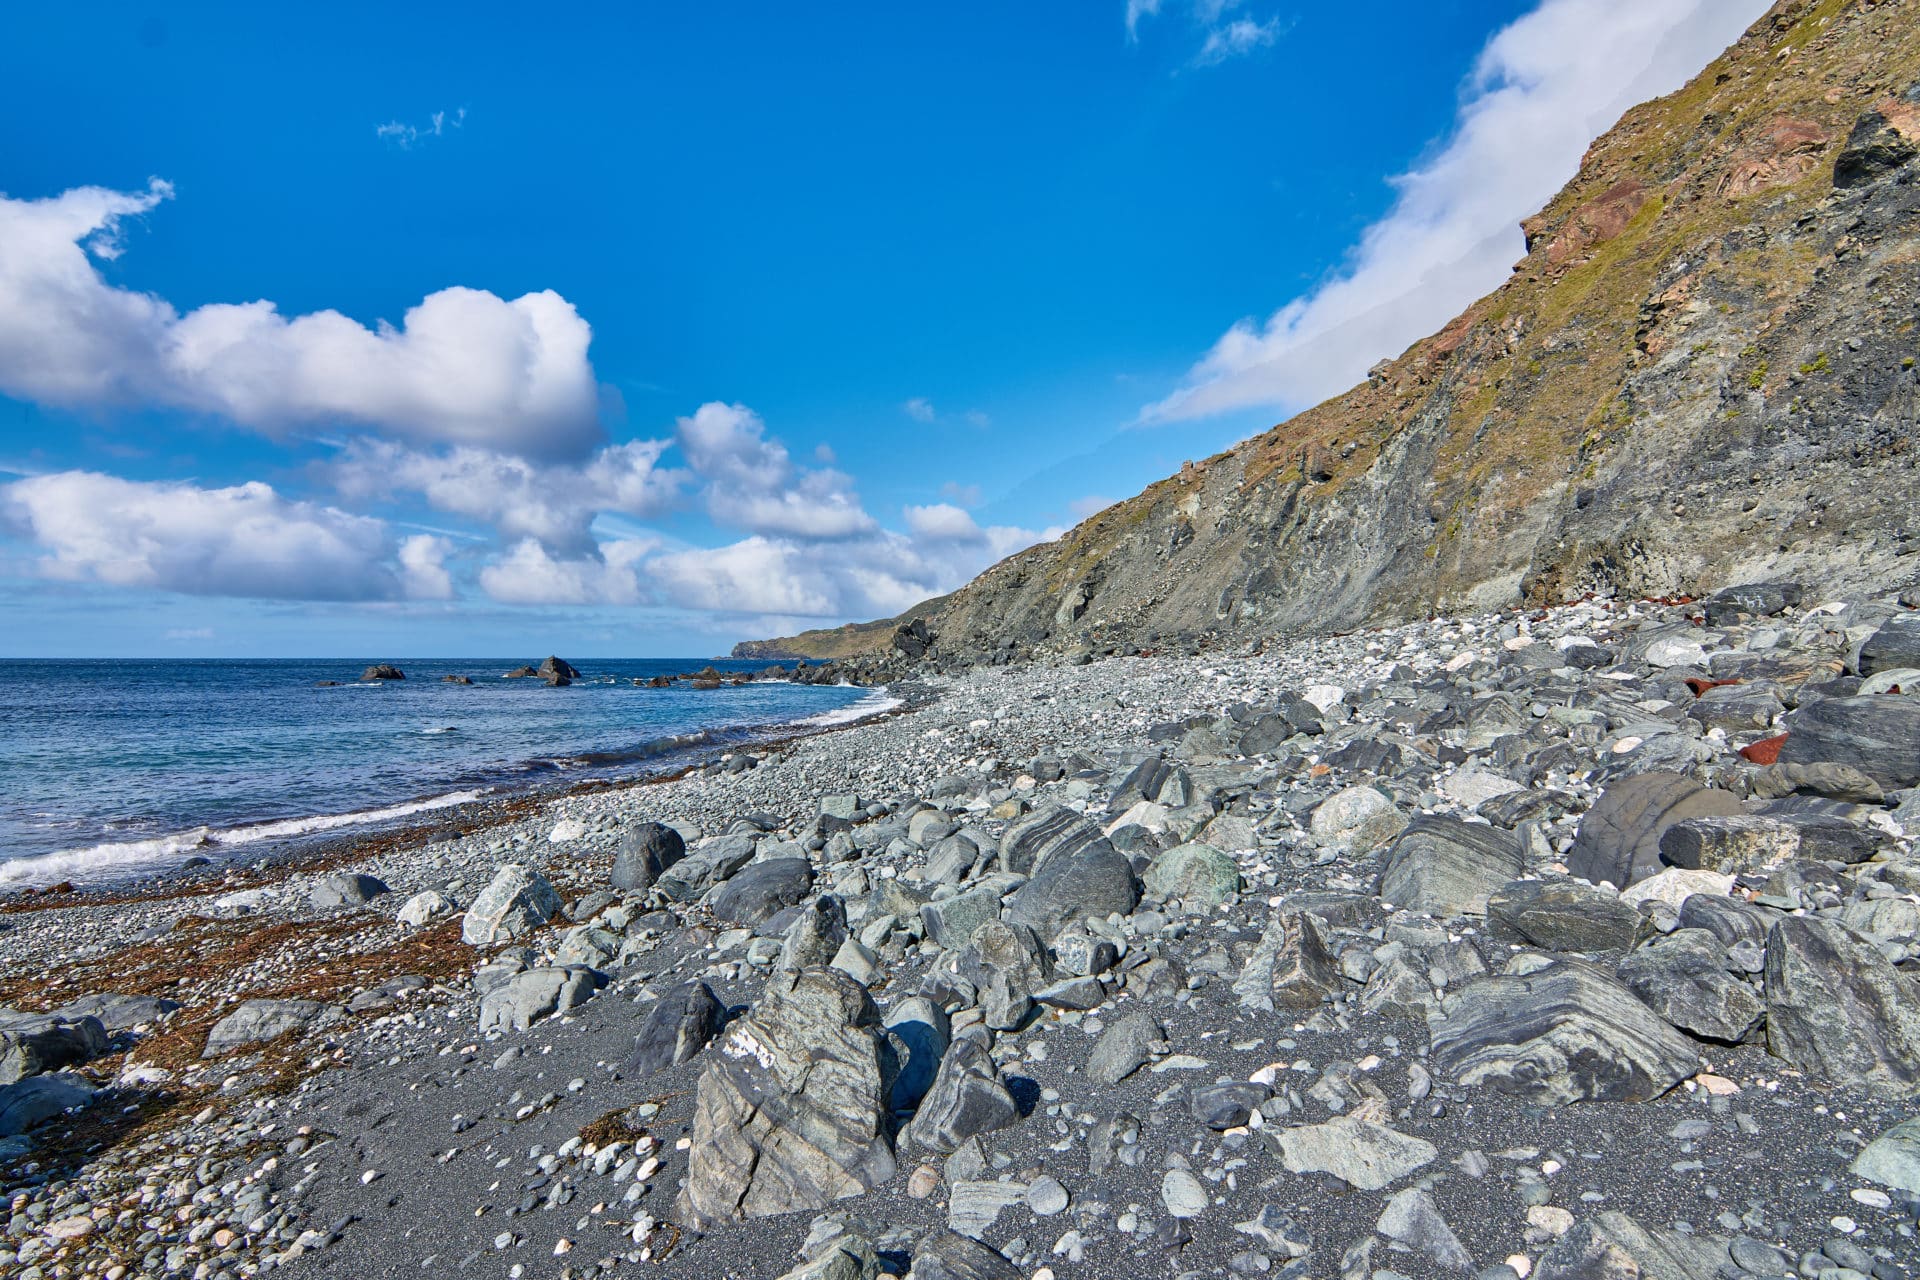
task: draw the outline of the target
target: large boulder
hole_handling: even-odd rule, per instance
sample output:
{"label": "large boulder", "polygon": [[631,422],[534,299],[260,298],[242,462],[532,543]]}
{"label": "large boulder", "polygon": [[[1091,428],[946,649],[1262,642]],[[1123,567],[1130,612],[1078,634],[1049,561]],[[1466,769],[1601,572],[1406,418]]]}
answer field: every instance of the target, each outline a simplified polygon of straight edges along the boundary
{"label": "large boulder", "polygon": [[182,1007],[179,1002],[161,997],[128,995],[115,993],[96,993],[76,998],[53,1012],[58,1017],[73,1020],[89,1017],[97,1018],[108,1033],[127,1031],[164,1020]]}
{"label": "large boulder", "polygon": [[1852,765],[1888,791],[1920,785],[1920,696],[1878,694],[1845,698],[1816,699],[1803,704],[1786,719],[1788,735],[1777,760],[1785,764],[1827,762]]}
{"label": "large boulder", "polygon": [[1241,881],[1238,864],[1230,855],[1207,843],[1188,843],[1170,849],[1154,858],[1143,878],[1146,894],[1161,901],[1192,901],[1218,907],[1239,890]]}
{"label": "large boulder", "polygon": [[1566,861],[1569,874],[1595,883],[1608,882],[1621,889],[1662,869],[1659,841],[1668,828],[1689,818],[1740,815],[1743,811],[1738,797],[1729,792],[1705,787],[1683,775],[1657,770],[1621,778],[1609,784],[1582,819]]}
{"label": "large boulder", "polygon": [[1624,1213],[1609,1210],[1577,1223],[1563,1233],[1542,1256],[1531,1280],[1708,1280],[1745,1271],[1731,1266],[1726,1238],[1673,1231],[1644,1229]]}
{"label": "large boulder", "polygon": [[581,672],[569,663],[553,655],[548,655],[536,669],[535,674],[541,679],[551,681],[556,680],[569,681],[580,678]]}
{"label": "large boulder", "polygon": [[397,667],[390,664],[374,664],[365,668],[359,679],[364,682],[395,680],[405,680],[404,672]]}
{"label": "large boulder", "polygon": [[1897,971],[1875,945],[1837,923],[1815,917],[1781,917],[1767,934],[1765,961],[1768,1048],[1797,1068],[1837,1081],[1904,1096],[1920,1093],[1920,994],[1910,979]]}
{"label": "large boulder", "polygon": [[546,924],[563,910],[563,903],[558,893],[539,871],[524,864],[508,863],[501,866],[490,883],[476,897],[463,919],[462,938],[469,945],[491,947],[523,937]]}
{"label": "large boulder", "polygon": [[318,909],[366,906],[373,898],[390,892],[389,886],[376,877],[368,874],[339,872],[323,876],[309,893],[309,904]]}
{"label": "large boulder", "polygon": [[1043,809],[1011,823],[998,842],[1000,869],[1026,875],[1058,853],[1075,851],[1101,839],[1100,829],[1080,814],[1063,806]]}
{"label": "large boulder", "polygon": [[0,1087],[0,1138],[11,1137],[25,1133],[32,1127],[64,1112],[88,1104],[97,1091],[93,1085],[76,1075],[60,1073],[35,1076]]}
{"label": "large boulder", "polygon": [[1890,670],[1920,668],[1920,612],[1901,613],[1891,618],[1863,643],[1859,652],[1858,670],[1863,677]]}
{"label": "large boulder", "polygon": [[202,1057],[212,1058],[246,1045],[268,1041],[285,1034],[332,1025],[342,1020],[345,1015],[339,1008],[316,1001],[292,999],[255,999],[244,1002],[210,1029]]}
{"label": "large boulder", "polygon": [[1007,919],[1031,927],[1043,942],[1049,942],[1066,926],[1088,918],[1131,913],[1140,900],[1140,887],[1129,860],[1103,837],[1080,844],[1055,848],[1037,865],[1030,879],[1014,894],[1007,906]]}
{"label": "large boulder", "polygon": [[67,1017],[57,1014],[13,1014],[0,1019],[0,1084],[9,1084],[31,1076],[86,1062],[108,1052],[107,1030],[96,1016]]}
{"label": "large boulder", "polygon": [[1343,789],[1316,806],[1310,819],[1310,832],[1322,845],[1355,855],[1363,855],[1386,843],[1406,829],[1409,821],[1388,796],[1373,786],[1356,785]]}
{"label": "large boulder", "polygon": [[1013,1030],[1023,1025],[1035,1007],[1036,994],[1049,985],[1054,975],[1047,949],[1031,928],[1017,922],[994,919],[981,924],[976,930],[960,962],[962,971],[976,987],[980,1009],[987,1025],[996,1030]]}
{"label": "large boulder", "polygon": [[1338,962],[1327,946],[1314,915],[1281,910],[1274,913],[1261,940],[1232,987],[1243,1006],[1267,1011],[1310,1008],[1341,986],[1342,980]]}
{"label": "large boulder", "polygon": [[951,1230],[942,1229],[922,1237],[914,1247],[911,1272],[915,1280],[1025,1280],[1027,1273],[990,1247]]}
{"label": "large boulder", "polygon": [[1019,1109],[991,1056],[979,1040],[967,1035],[954,1042],[943,1057],[931,1086],[905,1133],[915,1145],[938,1153],[951,1153],[970,1137],[1008,1127],[1019,1121]]}
{"label": "large boulder", "polygon": [[1624,987],[1580,961],[1554,961],[1530,972],[1481,978],[1446,998],[1440,1011],[1430,1018],[1432,1056],[1440,1069],[1464,1085],[1485,1085],[1543,1106],[1585,1101],[1644,1101],[1659,1096],[1696,1070],[1699,1061],[1689,1042]]}
{"label": "large boulder", "polygon": [[757,926],[785,908],[796,905],[806,897],[813,883],[813,869],[805,858],[775,858],[749,864],[708,894],[705,903],[716,917],[748,927]]}
{"label": "large boulder", "polygon": [[1520,875],[1524,865],[1519,838],[1511,832],[1445,817],[1422,818],[1406,829],[1391,848],[1379,885],[1379,897],[1393,906],[1440,918],[1462,915],[1485,915],[1490,895]]}
{"label": "large boulder", "polygon": [[583,966],[555,966],[530,969],[512,976],[483,996],[479,1012],[479,1029],[482,1034],[525,1030],[543,1018],[567,1012],[590,999],[598,988],[598,974]]}
{"label": "large boulder", "polygon": [[1750,986],[1730,974],[1726,946],[1707,929],[1681,929],[1669,935],[1652,939],[1625,959],[1616,971],[1618,979],[1664,1020],[1702,1039],[1733,1043],[1745,1038],[1765,1008]]}
{"label": "large boulder", "polygon": [[1631,948],[1641,919],[1639,912],[1613,893],[1568,879],[1513,881],[1489,896],[1487,907],[1488,919],[1506,927],[1527,941],[1546,950],[1561,952],[1593,952]]}
{"label": "large boulder", "polygon": [[657,886],[665,896],[681,903],[694,901],[750,863],[757,852],[755,837],[746,831],[721,837],[691,851],[658,876]]}
{"label": "large boulder", "polygon": [[634,1052],[626,1070],[640,1079],[692,1059],[711,1041],[725,1023],[726,1009],[705,982],[696,980],[680,984],[648,1007],[635,1038]]}
{"label": "large boulder", "polygon": [[610,877],[613,888],[625,892],[641,892],[652,886],[656,879],[686,856],[685,840],[676,829],[657,822],[644,822],[629,827],[623,832]]}
{"label": "large boulder", "polygon": [[798,1211],[815,1211],[888,1182],[896,1170],[887,1105],[898,1065],[867,989],[835,969],[811,969],[770,979],[760,1005],[728,1030],[697,1084],[687,1175],[676,1208],[676,1219],[692,1229]]}
{"label": "large boulder", "polygon": [[1328,1173],[1363,1191],[1378,1191],[1436,1160],[1438,1149],[1425,1140],[1405,1135],[1387,1127],[1353,1115],[1339,1115],[1324,1123],[1278,1129],[1272,1135],[1284,1167],[1293,1174]]}

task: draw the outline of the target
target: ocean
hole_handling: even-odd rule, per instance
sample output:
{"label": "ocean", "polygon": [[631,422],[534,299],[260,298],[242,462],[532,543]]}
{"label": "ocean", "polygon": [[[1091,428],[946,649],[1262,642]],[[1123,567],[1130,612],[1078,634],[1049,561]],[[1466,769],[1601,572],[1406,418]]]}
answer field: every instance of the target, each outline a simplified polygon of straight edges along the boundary
{"label": "ocean", "polygon": [[[525,660],[397,660],[406,680],[361,684],[362,663],[340,660],[0,660],[0,888],[61,882],[97,884],[174,869],[193,856],[245,860],[317,833],[379,826],[439,808],[581,779],[644,777],[788,726],[844,722],[894,705],[883,690],[770,682],[713,689],[634,687],[633,681],[713,667],[724,673],[763,669],[767,663],[700,659],[643,659],[578,662],[583,677],[566,689],[502,676]],[[442,682],[445,675],[469,675],[472,686]]]}

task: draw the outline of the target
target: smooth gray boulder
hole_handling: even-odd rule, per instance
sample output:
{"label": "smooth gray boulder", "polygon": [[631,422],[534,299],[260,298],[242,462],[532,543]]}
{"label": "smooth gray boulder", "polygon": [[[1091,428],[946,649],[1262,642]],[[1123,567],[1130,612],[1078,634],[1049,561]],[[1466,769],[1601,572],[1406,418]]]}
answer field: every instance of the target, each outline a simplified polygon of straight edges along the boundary
{"label": "smooth gray boulder", "polygon": [[1339,1115],[1326,1122],[1268,1130],[1285,1168],[1294,1174],[1328,1173],[1363,1191],[1377,1191],[1435,1161],[1439,1152],[1433,1144],[1352,1115]]}
{"label": "smooth gray boulder", "polygon": [[1049,942],[1067,925],[1112,914],[1130,914],[1140,899],[1140,886],[1128,859],[1103,837],[1072,847],[1056,848],[1038,864],[1030,879],[1013,895],[1006,907],[1007,919],[1031,927],[1043,942]]}
{"label": "smooth gray boulder", "polygon": [[1778,762],[1786,764],[1828,762],[1852,765],[1889,791],[1920,785],[1920,696],[1880,694],[1857,697],[1818,699],[1803,704],[1786,718],[1787,739],[1781,747]]}
{"label": "smooth gray boulder", "polygon": [[1519,876],[1525,867],[1519,839],[1512,833],[1490,826],[1441,817],[1424,817],[1410,825],[1391,846],[1379,884],[1379,896],[1393,906],[1439,918],[1461,915],[1485,915],[1490,895]]}
{"label": "smooth gray boulder", "polygon": [[60,1073],[39,1075],[0,1087],[0,1137],[12,1137],[25,1133],[34,1126],[74,1108],[86,1106],[98,1091],[90,1083],[75,1075]]}
{"label": "smooth gray boulder", "polygon": [[1221,905],[1240,890],[1241,880],[1238,863],[1232,856],[1210,844],[1196,842],[1179,845],[1160,854],[1154,858],[1143,878],[1145,892],[1154,899],[1167,902],[1192,901],[1211,907]]}
{"label": "smooth gray boulder", "polygon": [[506,863],[500,867],[491,881],[476,897],[463,919],[462,938],[470,946],[492,947],[523,937],[544,926],[562,911],[564,905],[558,893],[538,870],[521,863]]}
{"label": "smooth gray boulder", "polygon": [[965,1035],[951,1044],[941,1061],[933,1082],[905,1133],[917,1147],[944,1154],[956,1150],[965,1139],[1012,1126],[1020,1119],[1017,1105],[990,1054],[978,1039]]}
{"label": "smooth gray boulder", "polygon": [[179,1002],[160,997],[104,993],[96,993],[78,998],[54,1011],[55,1016],[71,1020],[89,1017],[97,1018],[108,1033],[128,1031],[140,1026],[161,1022],[182,1007]]}
{"label": "smooth gray boulder", "polygon": [[704,901],[709,910],[720,919],[750,927],[759,925],[783,909],[800,903],[812,889],[813,869],[805,858],[775,858],[749,864],[709,893]]}
{"label": "smooth gray boulder", "polygon": [[83,1015],[76,1018],[52,1014],[12,1014],[0,1018],[0,1084],[8,1084],[32,1076],[87,1062],[107,1052],[109,1046],[106,1029],[98,1017]]}
{"label": "smooth gray boulder", "polygon": [[1910,1199],[1920,1199],[1920,1116],[1900,1122],[1874,1138],[1851,1163],[1850,1170],[1857,1175],[1901,1191]]}
{"label": "smooth gray boulder", "polygon": [[1920,996],[1911,980],[1898,972],[1875,945],[1836,922],[1812,917],[1782,916],[1767,934],[1765,963],[1768,1050],[1798,1068],[1831,1080],[1901,1096],[1920,1094]]}
{"label": "smooth gray boulder", "polygon": [[998,842],[998,859],[1001,870],[1029,875],[1035,868],[1058,852],[1075,850],[1101,839],[1100,828],[1075,811],[1064,807],[1052,807],[1037,811],[1010,824]]}
{"label": "smooth gray boulder", "polygon": [[656,822],[642,822],[630,826],[623,831],[610,876],[610,885],[623,892],[642,892],[651,887],[661,875],[680,861],[687,854],[684,838],[675,828]]}
{"label": "smooth gray boulder", "polygon": [[1688,776],[1655,770],[1612,781],[1583,817],[1565,863],[1570,874],[1597,884],[1606,881],[1620,890],[1661,870],[1660,841],[1669,826],[1690,818],[1740,815],[1744,812],[1738,797],[1727,791],[1703,787]]}
{"label": "smooth gray boulder", "polygon": [[339,1008],[317,1001],[290,999],[252,999],[244,1002],[211,1028],[201,1057],[212,1058],[246,1045],[268,1041],[284,1034],[332,1025],[341,1021],[345,1015]]}
{"label": "smooth gray boulder", "polygon": [[532,968],[511,977],[482,997],[479,1012],[479,1029],[482,1034],[526,1030],[539,1020],[567,1012],[591,999],[599,985],[598,974],[583,966]]}
{"label": "smooth gray boulder", "polygon": [[1528,973],[1485,977],[1448,996],[1430,1020],[1432,1057],[1440,1070],[1461,1084],[1488,1086],[1542,1106],[1585,1101],[1644,1101],[1659,1096],[1699,1068],[1698,1056],[1689,1042],[1624,987],[1581,961],[1554,960]]}
{"label": "smooth gray boulder", "polygon": [[951,1041],[950,1021],[944,1009],[927,996],[914,996],[903,1000],[887,1011],[884,1022],[887,1033],[894,1040],[899,1067],[888,1104],[895,1113],[912,1111],[927,1094]]}
{"label": "smooth gray boulder", "polygon": [[894,1049],[882,1031],[879,1014],[864,986],[830,968],[770,977],[760,1004],[723,1034],[697,1085],[687,1175],[674,1210],[677,1220],[699,1231],[723,1223],[826,1207],[836,1200],[861,1194],[893,1178],[895,1167],[888,1102],[897,1070]]}
{"label": "smooth gray boulder", "polygon": [[309,904],[318,909],[334,909],[365,906],[374,898],[391,892],[389,886],[375,876],[359,873],[336,872],[323,876],[309,894]]}
{"label": "smooth gray boulder", "polygon": [[1664,1020],[1699,1038],[1729,1043],[1742,1041],[1764,1011],[1765,1005],[1749,985],[1730,974],[1727,950],[1714,933],[1704,929],[1681,929],[1669,935],[1654,938],[1627,957],[1615,972],[1621,982]]}
{"label": "smooth gray boulder", "polygon": [[628,1073],[643,1078],[692,1059],[717,1035],[725,1022],[726,1009],[705,981],[684,982],[651,1004],[642,1020],[627,1067]]}

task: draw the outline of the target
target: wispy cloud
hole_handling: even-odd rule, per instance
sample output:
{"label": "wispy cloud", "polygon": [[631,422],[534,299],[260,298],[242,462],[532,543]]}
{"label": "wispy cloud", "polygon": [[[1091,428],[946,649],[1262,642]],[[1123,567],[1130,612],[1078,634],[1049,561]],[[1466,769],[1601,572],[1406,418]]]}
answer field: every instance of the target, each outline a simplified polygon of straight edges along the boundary
{"label": "wispy cloud", "polygon": [[1769,0],[1543,0],[1536,9],[1495,34],[1475,65],[1449,140],[1426,164],[1393,180],[1399,194],[1389,214],[1365,232],[1344,270],[1262,320],[1250,318],[1233,325],[1191,369],[1180,388],[1140,412],[1142,423],[1168,422],[1257,407],[1293,412],[1351,387],[1378,358],[1397,354],[1505,279],[1524,249],[1519,222],[1542,207],[1575,172],[1587,145],[1632,105],[1679,88],[1766,10]]}
{"label": "wispy cloud", "polygon": [[1271,45],[1276,42],[1282,32],[1280,20],[1276,17],[1263,21],[1241,18],[1209,29],[1201,50],[1194,59],[1194,66],[1211,66]]}
{"label": "wispy cloud", "polygon": [[901,408],[909,418],[922,423],[932,423],[937,416],[932,402],[926,397],[913,397],[904,402]]}
{"label": "wispy cloud", "polygon": [[376,136],[404,150],[409,149],[463,127],[467,112],[464,106],[450,113],[444,110],[432,112],[424,126],[393,120],[375,126]]}
{"label": "wispy cloud", "polygon": [[[1195,68],[1210,67],[1273,45],[1288,29],[1278,17],[1234,16],[1245,0],[1176,0],[1175,4],[1185,9],[1191,26],[1201,34],[1200,48],[1188,65]],[[1158,17],[1166,6],[1166,0],[1127,0],[1124,17],[1128,43],[1139,42],[1141,24],[1146,19]]]}

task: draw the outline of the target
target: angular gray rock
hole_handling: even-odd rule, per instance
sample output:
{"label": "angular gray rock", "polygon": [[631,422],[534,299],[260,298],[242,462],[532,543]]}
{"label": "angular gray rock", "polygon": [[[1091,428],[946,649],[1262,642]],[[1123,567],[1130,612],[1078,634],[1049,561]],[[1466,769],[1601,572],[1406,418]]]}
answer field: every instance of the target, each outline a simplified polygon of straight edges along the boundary
{"label": "angular gray rock", "polygon": [[1491,826],[1440,817],[1424,817],[1410,825],[1391,846],[1379,885],[1379,896],[1393,906],[1439,918],[1470,914],[1485,915],[1490,895],[1520,875],[1524,866],[1520,842],[1514,834]]}
{"label": "angular gray rock", "polygon": [[943,899],[934,900],[920,907],[920,915],[928,938],[941,947],[954,949],[964,946],[981,924],[1000,917],[1002,887],[989,883]]}
{"label": "angular gray rock", "polygon": [[108,1033],[127,1031],[138,1026],[160,1022],[182,1007],[179,1002],[159,997],[127,995],[114,993],[97,993],[78,998],[54,1011],[55,1016],[71,1020],[89,1017],[97,1018]]}
{"label": "angular gray rock", "polygon": [[706,982],[696,980],[680,984],[652,1004],[643,1017],[627,1067],[628,1073],[643,1079],[669,1067],[691,1060],[718,1034],[725,1021],[726,1009]]}
{"label": "angular gray rock", "polygon": [[391,892],[390,888],[378,878],[367,874],[338,872],[323,876],[309,894],[309,904],[318,909],[331,909],[365,905],[375,897]]}
{"label": "angular gray rock", "polygon": [[1440,1266],[1450,1270],[1467,1271],[1472,1269],[1472,1258],[1445,1220],[1430,1194],[1420,1187],[1404,1189],[1391,1197],[1375,1225],[1379,1234],[1424,1254]]}
{"label": "angular gray rock", "polygon": [[1852,765],[1886,789],[1893,790],[1920,785],[1920,697],[1882,694],[1841,698],[1816,699],[1802,705],[1784,722],[1788,735],[1777,759],[1782,763],[1832,762]]}
{"label": "angular gray rock", "polygon": [[1661,836],[1659,847],[1662,860],[1672,866],[1731,874],[1761,872],[1799,853],[1801,827],[1778,819],[1744,814],[1736,816],[1690,818],[1671,825]]}
{"label": "angular gray rock", "polygon": [[563,901],[541,872],[524,864],[508,863],[500,867],[491,881],[474,900],[463,919],[462,936],[466,944],[483,947],[494,946],[523,937],[546,924],[563,910]]}
{"label": "angular gray rock", "polygon": [[951,1044],[941,1062],[933,1082],[905,1133],[917,1147],[944,1154],[955,1150],[967,1138],[1009,1127],[1019,1121],[1018,1107],[991,1056],[978,1039],[965,1035]]}
{"label": "angular gray rock", "polygon": [[1512,881],[1488,897],[1487,914],[1490,921],[1504,926],[1536,946],[1556,952],[1589,952],[1628,949],[1632,944],[1641,919],[1638,910],[1610,892],[1568,879]]}
{"label": "angular gray rock", "polygon": [[1439,1153],[1433,1144],[1352,1115],[1340,1115],[1324,1123],[1268,1130],[1285,1169],[1296,1174],[1330,1173],[1361,1191],[1377,1191],[1433,1162]]}
{"label": "angular gray rock", "polygon": [[610,876],[611,886],[624,892],[639,892],[651,887],[661,875],[680,861],[687,854],[684,839],[676,829],[657,822],[643,822],[628,827],[623,833]]}
{"label": "angular gray rock", "polygon": [[1145,1010],[1136,1010],[1116,1020],[1103,1031],[1090,1054],[1086,1070],[1088,1078],[1098,1087],[1111,1087],[1154,1059],[1157,1045],[1165,1038],[1162,1027],[1153,1014]]}
{"label": "angular gray rock", "polygon": [[567,1012],[591,999],[598,988],[597,974],[584,966],[555,966],[530,969],[511,977],[484,996],[479,1008],[479,1029],[482,1034],[525,1030],[541,1019]]}
{"label": "angular gray rock", "polygon": [[1030,927],[1043,942],[1050,942],[1064,927],[1090,917],[1104,919],[1108,914],[1130,914],[1140,899],[1140,887],[1129,860],[1103,837],[1074,846],[1056,848],[1038,863],[1029,881],[1015,893],[1006,906],[1007,919]]}
{"label": "angular gray rock", "polygon": [[1903,1096],[1920,1093],[1920,994],[1910,979],[1897,972],[1876,946],[1837,923],[1814,917],[1781,917],[1767,934],[1765,963],[1768,1050],[1799,1068],[1831,1080]]}
{"label": "angular gray rock", "polygon": [[709,893],[704,900],[707,907],[718,918],[748,927],[759,925],[783,909],[797,904],[806,897],[813,883],[813,869],[805,858],[775,858],[748,864]]}
{"label": "angular gray rock", "polygon": [[1609,1210],[1577,1223],[1557,1240],[1540,1259],[1530,1280],[1610,1280],[1641,1276],[1649,1280],[1719,1280],[1729,1262],[1728,1246],[1723,1238],[1660,1230],[1647,1231],[1625,1214]]}
{"label": "angular gray rock", "polygon": [[1023,1025],[1034,1008],[1036,993],[1050,984],[1053,974],[1048,954],[1033,931],[1025,925],[996,919],[988,921],[977,928],[961,961],[962,971],[975,983],[985,1024],[996,1030],[1012,1030]]}
{"label": "angular gray rock", "polygon": [[1583,1101],[1644,1101],[1658,1096],[1698,1069],[1698,1057],[1689,1042],[1621,985],[1580,961],[1555,960],[1529,973],[1486,977],[1447,997],[1440,1012],[1430,1017],[1432,1057],[1440,1070],[1461,1084],[1482,1085],[1543,1105]]}
{"label": "angular gray rock", "polygon": [[1264,1010],[1310,1008],[1343,985],[1338,963],[1327,947],[1315,917],[1308,913],[1279,910],[1274,913],[1260,942],[1232,986],[1244,1007]]}
{"label": "angular gray rock", "polygon": [[33,1076],[86,1062],[107,1052],[109,1046],[105,1026],[94,1016],[67,1017],[57,1014],[14,1014],[0,1017],[0,1084],[8,1084]]}
{"label": "angular gray rock", "polygon": [[1681,929],[1669,935],[1654,938],[1627,957],[1615,972],[1620,981],[1664,1020],[1700,1038],[1729,1043],[1743,1040],[1765,1010],[1762,1002],[1749,985],[1730,974],[1726,949],[1715,934],[1705,929]]}
{"label": "angular gray rock", "polygon": [[1025,1280],[1026,1273],[990,1247],[950,1230],[929,1233],[916,1243],[912,1256],[912,1274],[916,1280]]}
{"label": "angular gray rock", "polygon": [[267,1041],[287,1033],[332,1025],[345,1017],[341,1009],[321,1002],[292,999],[255,999],[246,1001],[211,1027],[202,1058],[212,1058],[245,1045]]}
{"label": "angular gray rock", "polygon": [[1859,653],[1858,672],[1863,676],[1896,669],[1920,668],[1920,612],[1899,613],[1888,620],[1862,644]]}
{"label": "angular gray rock", "polygon": [[1667,828],[1689,818],[1741,815],[1740,798],[1727,791],[1705,788],[1691,778],[1670,772],[1652,771],[1618,779],[1609,784],[1583,817],[1565,862],[1570,874],[1597,884],[1605,880],[1621,890],[1661,869],[1660,841]]}
{"label": "angular gray rock", "polygon": [[1270,1098],[1271,1092],[1267,1085],[1230,1081],[1196,1087],[1189,1095],[1189,1113],[1205,1128],[1222,1131],[1247,1124],[1252,1113]]}
{"label": "angular gray rock", "polygon": [[829,1206],[835,1200],[858,1195],[889,1180],[895,1172],[888,1103],[897,1069],[893,1048],[881,1030],[879,1013],[864,987],[834,969],[811,969],[770,978],[760,1004],[723,1035],[697,1085],[687,1174],[675,1209],[679,1221],[700,1231],[721,1223]]}
{"label": "angular gray rock", "polygon": [[721,837],[688,853],[657,877],[656,885],[660,892],[674,901],[683,903],[695,901],[752,861],[756,848],[755,838],[751,833],[741,832]]}
{"label": "angular gray rock", "polygon": [[782,969],[794,971],[810,967],[830,965],[849,938],[847,916],[844,904],[836,894],[823,894],[805,904],[784,935],[781,953],[776,963]]}

